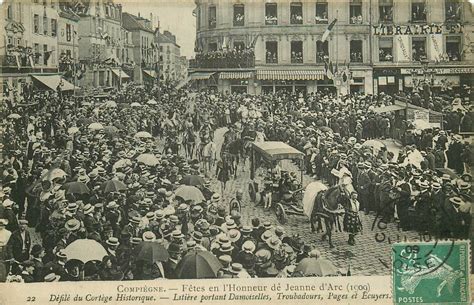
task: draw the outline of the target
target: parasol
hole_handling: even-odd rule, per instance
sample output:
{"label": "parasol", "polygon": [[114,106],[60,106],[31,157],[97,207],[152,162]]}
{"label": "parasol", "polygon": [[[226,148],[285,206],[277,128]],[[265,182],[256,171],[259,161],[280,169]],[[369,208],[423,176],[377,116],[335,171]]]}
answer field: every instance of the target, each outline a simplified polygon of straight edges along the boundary
{"label": "parasol", "polygon": [[104,103],[105,107],[112,108],[113,108],[117,107],[117,103],[114,101],[110,100]]}
{"label": "parasol", "polygon": [[137,138],[151,138],[153,137],[149,132],[143,131],[139,131],[141,132],[137,132],[134,137]]}
{"label": "parasol", "polygon": [[11,113],[13,114],[8,115],[8,118],[13,119],[20,119],[21,117],[20,115],[16,113]]}
{"label": "parasol", "polygon": [[310,218],[314,207],[315,200],[318,193],[323,190],[327,190],[327,186],[323,184],[320,182],[312,182],[306,186],[303,197],[303,206],[304,214],[308,216]]}
{"label": "parasol", "polygon": [[152,99],[148,101],[147,104],[152,105],[157,105],[158,104],[156,100]]}
{"label": "parasol", "polygon": [[163,245],[157,242],[145,241],[137,246],[136,255],[136,260],[143,261],[147,262],[152,264],[158,262],[163,262],[168,260],[169,256],[168,252]]}
{"label": "parasol", "polygon": [[104,132],[109,135],[114,135],[120,130],[117,127],[113,126],[105,126],[104,128]]}
{"label": "parasol", "polygon": [[296,267],[293,274],[297,276],[334,276],[338,274],[338,268],[336,268],[332,262],[326,259],[322,258],[317,258],[312,257],[310,258],[306,258],[302,259]]}
{"label": "parasol", "polygon": [[223,267],[217,258],[217,257],[210,252],[206,251],[195,250],[191,251],[183,257],[176,267],[175,273],[178,279],[195,279],[212,278],[216,278],[218,271]]}
{"label": "parasol", "polygon": [[149,166],[154,166],[158,164],[159,162],[158,158],[156,158],[156,156],[152,154],[148,154],[144,153],[146,154],[142,154],[137,157],[137,161],[140,163],[142,163]]}
{"label": "parasol", "polygon": [[187,175],[183,177],[183,179],[179,182],[182,184],[190,186],[196,186],[203,185],[205,182],[203,178],[197,175]]}
{"label": "parasol", "polygon": [[67,173],[62,170],[63,169],[58,168],[54,168],[54,169],[49,170],[47,174],[43,177],[43,180],[47,180],[51,181],[55,179],[56,178],[63,178],[67,176]]}
{"label": "parasol", "polygon": [[88,129],[93,130],[100,130],[104,129],[103,125],[101,123],[95,122],[96,123],[91,123],[88,127]]}
{"label": "parasol", "polygon": [[455,171],[449,168],[436,168],[435,170],[442,174],[446,174],[450,176],[451,179],[455,179],[459,178]]}
{"label": "parasol", "polygon": [[204,202],[205,198],[200,190],[194,186],[182,185],[175,190],[175,196],[181,198],[186,201],[191,200],[197,203]]}
{"label": "parasol", "polygon": [[124,168],[122,167],[132,166],[132,161],[129,159],[122,159],[114,163],[113,168],[113,169]]}
{"label": "parasol", "polygon": [[101,190],[102,189],[104,193],[116,192],[120,191],[128,189],[127,188],[127,186],[122,182],[118,180],[114,179],[104,182],[101,186]]}
{"label": "parasol", "polygon": [[378,140],[366,140],[362,145],[362,146],[367,147],[371,147],[374,155],[377,155],[379,151],[380,151],[382,147],[386,147],[386,145],[382,142]]}
{"label": "parasol", "polygon": [[68,260],[72,260],[73,259],[78,260],[84,263],[95,260],[100,261],[108,254],[102,245],[96,241],[92,239],[78,239],[70,244],[63,250],[66,255]]}
{"label": "parasol", "polygon": [[86,184],[85,184],[81,182],[68,182],[70,183],[66,183],[64,186],[65,189],[67,194],[88,194],[91,192],[90,191]]}
{"label": "parasol", "polygon": [[137,102],[134,102],[129,105],[132,107],[142,107],[142,105],[141,104]]}
{"label": "parasol", "polygon": [[79,128],[77,127],[70,127],[68,130],[68,134],[72,135],[78,132],[79,132]]}

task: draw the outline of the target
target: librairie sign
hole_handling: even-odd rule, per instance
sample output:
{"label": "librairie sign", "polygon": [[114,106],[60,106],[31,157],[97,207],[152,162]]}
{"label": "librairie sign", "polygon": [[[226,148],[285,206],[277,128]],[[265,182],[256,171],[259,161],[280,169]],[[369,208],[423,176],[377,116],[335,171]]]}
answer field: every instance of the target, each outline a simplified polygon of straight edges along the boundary
{"label": "librairie sign", "polygon": [[372,25],[372,31],[373,35],[382,36],[405,35],[417,35],[440,34],[456,34],[463,33],[463,25],[459,24],[423,24],[407,25],[385,24],[380,24],[378,25]]}

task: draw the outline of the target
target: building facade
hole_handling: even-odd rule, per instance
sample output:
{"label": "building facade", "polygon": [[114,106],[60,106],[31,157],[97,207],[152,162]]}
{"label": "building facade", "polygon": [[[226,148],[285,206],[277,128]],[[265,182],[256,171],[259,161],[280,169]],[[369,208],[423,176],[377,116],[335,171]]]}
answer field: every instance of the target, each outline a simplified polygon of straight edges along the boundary
{"label": "building facade", "polygon": [[181,80],[183,68],[183,64],[181,60],[181,55],[180,46],[176,42],[176,37],[169,31],[165,30],[162,34],[157,30],[155,37],[155,41],[159,47],[160,78],[160,79],[164,80],[177,81]]}
{"label": "building facade", "polygon": [[[446,73],[453,72],[472,76],[472,55],[468,33],[472,32],[472,12],[467,1],[443,0],[353,0],[335,1],[311,0],[302,2],[280,1],[260,1],[196,0],[196,59],[190,67],[190,77],[200,85],[214,86],[221,91],[236,91],[256,94],[284,90],[294,92],[312,92],[324,89],[338,92],[342,94],[357,91],[368,93],[378,92],[380,87],[395,84],[399,90],[410,86],[410,76],[404,67],[420,66],[423,70],[455,66],[464,70],[438,70]],[[439,34],[426,32],[410,35],[394,31],[391,35],[381,35],[381,26],[430,28],[445,22],[452,18],[453,27]],[[446,60],[451,49],[456,49],[454,41],[458,41],[458,48],[469,50],[459,53],[457,63]],[[457,13],[460,14],[465,34],[452,33]],[[328,38],[323,40],[323,34],[336,19]],[[429,63],[419,62],[421,52],[426,52]],[[444,60],[435,60],[443,55]],[[418,55],[411,55],[415,49]],[[392,55],[385,55],[391,50]]]}
{"label": "building facade", "polygon": [[151,83],[155,82],[157,77],[158,47],[155,42],[155,33],[153,29],[151,21],[142,17],[133,15],[128,13],[123,13],[122,15],[124,28],[131,33],[131,37],[133,46],[134,78],[135,82],[142,84],[146,82]]}

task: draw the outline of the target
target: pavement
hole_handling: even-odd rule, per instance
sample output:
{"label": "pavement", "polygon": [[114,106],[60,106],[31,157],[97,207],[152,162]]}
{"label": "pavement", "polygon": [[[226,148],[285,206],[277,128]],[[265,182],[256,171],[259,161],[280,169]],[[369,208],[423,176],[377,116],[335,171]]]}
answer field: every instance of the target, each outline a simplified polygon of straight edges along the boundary
{"label": "pavement", "polygon": [[[305,242],[319,250],[325,258],[329,259],[338,267],[344,270],[350,269],[352,275],[389,275],[391,262],[391,244],[398,241],[409,240],[419,238],[418,233],[413,231],[399,231],[395,223],[386,224],[382,223],[378,225],[375,214],[367,215],[361,211],[360,216],[363,226],[363,231],[356,236],[356,243],[353,247],[347,244],[348,234],[344,232],[333,232],[332,236],[335,247],[330,249],[327,241],[321,241],[322,233],[315,233],[311,232],[309,220],[307,216],[288,215],[288,222],[282,226],[288,235],[299,234]],[[256,206],[250,199],[248,193],[248,185],[250,181],[250,166],[248,161],[246,167],[239,166],[237,178],[229,181],[226,186],[226,190],[223,195],[223,203],[228,203],[235,195],[236,191],[240,189],[244,191],[244,202],[242,208],[242,222],[249,225],[252,218],[258,217],[262,222],[268,220],[276,226],[280,225],[273,210],[264,210],[262,206]],[[226,128],[219,128],[215,134],[215,140],[218,151],[218,155],[223,142],[223,138]],[[282,169],[296,171],[296,166],[290,162],[283,162]],[[305,174],[302,181],[304,186],[316,180]],[[219,192],[219,182],[213,177],[212,189]],[[394,151],[399,146],[394,143],[388,143]]]}

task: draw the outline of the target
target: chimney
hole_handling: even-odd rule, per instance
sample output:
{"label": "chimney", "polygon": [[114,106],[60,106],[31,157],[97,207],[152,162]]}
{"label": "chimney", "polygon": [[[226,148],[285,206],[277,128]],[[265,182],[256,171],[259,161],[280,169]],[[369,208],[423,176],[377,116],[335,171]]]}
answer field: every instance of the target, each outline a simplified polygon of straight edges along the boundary
{"label": "chimney", "polygon": [[140,17],[140,12],[138,12],[138,17]]}
{"label": "chimney", "polygon": [[153,19],[153,15],[154,14],[150,13],[150,20],[151,24],[150,28],[153,28],[154,20]]}

